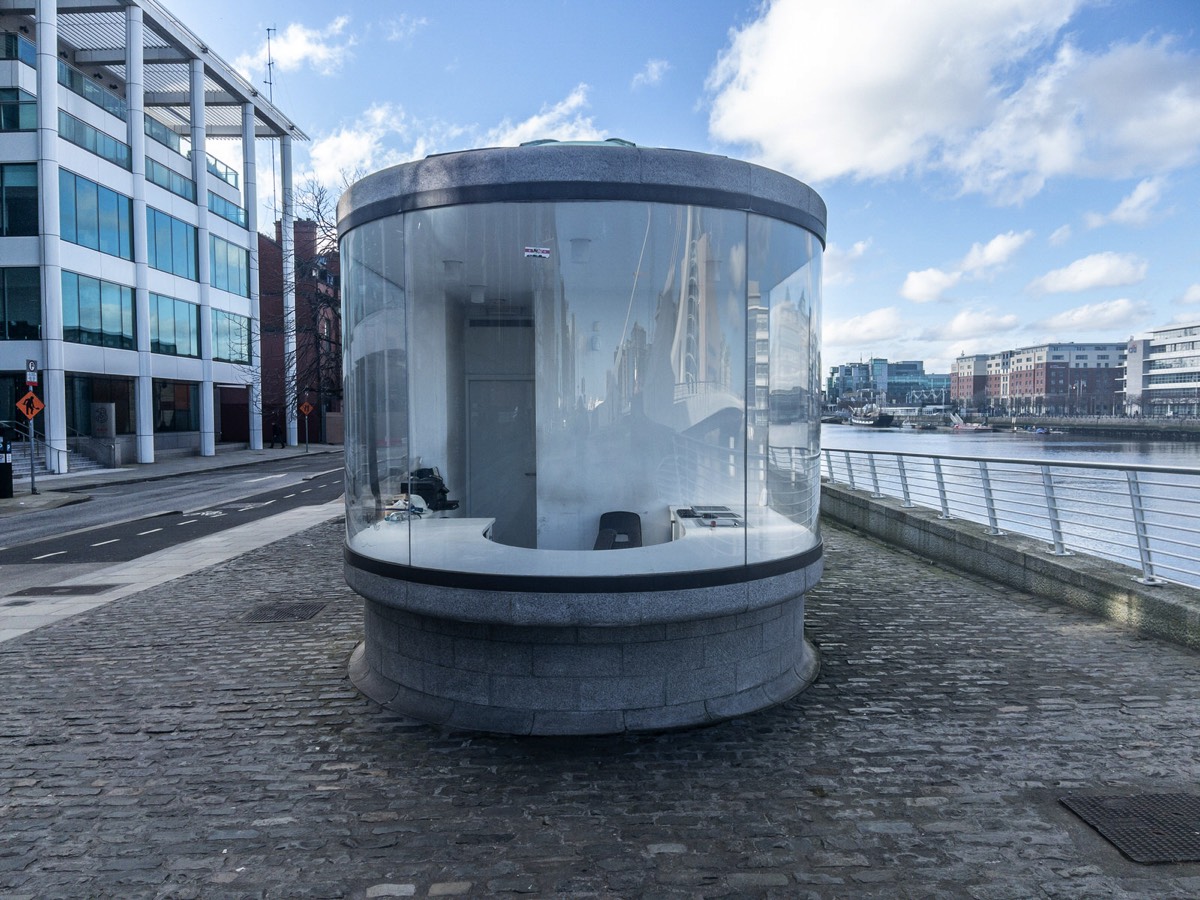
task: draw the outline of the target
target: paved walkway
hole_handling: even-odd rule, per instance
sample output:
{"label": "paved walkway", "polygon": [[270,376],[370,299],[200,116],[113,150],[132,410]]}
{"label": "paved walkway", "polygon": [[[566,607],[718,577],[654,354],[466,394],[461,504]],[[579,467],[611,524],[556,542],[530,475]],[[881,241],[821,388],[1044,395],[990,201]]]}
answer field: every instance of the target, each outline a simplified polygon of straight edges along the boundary
{"label": "paved walkway", "polygon": [[[827,574],[809,603],[809,634],[823,650],[823,676],[809,691],[774,710],[706,729],[652,736],[587,739],[526,739],[446,732],[389,715],[359,696],[346,680],[346,660],[361,636],[361,606],[341,579],[341,523],[331,521],[0,644],[0,896],[229,898],[561,895],[621,897],[1012,898],[1194,898],[1200,895],[1200,864],[1140,865],[1129,861],[1058,802],[1066,793],[1195,793],[1200,777],[1200,655],[1135,637],[1076,611],[949,573],[845,531],[827,528]],[[324,604],[312,619],[254,623],[247,614],[288,612],[295,603]]]}

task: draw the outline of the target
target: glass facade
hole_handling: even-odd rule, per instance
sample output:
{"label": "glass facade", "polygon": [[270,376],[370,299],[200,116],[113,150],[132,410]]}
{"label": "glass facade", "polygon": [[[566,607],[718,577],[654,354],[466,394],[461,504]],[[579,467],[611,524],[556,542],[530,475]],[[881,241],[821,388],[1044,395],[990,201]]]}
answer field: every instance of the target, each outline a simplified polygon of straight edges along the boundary
{"label": "glass facade", "polygon": [[190,178],[151,158],[146,157],[146,176],[147,180],[164,188],[195,203],[196,193],[195,183]]}
{"label": "glass facade", "polygon": [[196,304],[151,292],[150,297],[150,331],[152,352],[179,356],[200,357],[199,315],[200,307]]}
{"label": "glass facade", "polygon": [[59,109],[59,133],[62,138],[127,170],[131,168],[131,151],[129,145],[105,133]]}
{"label": "glass facade", "polygon": [[40,276],[38,267],[0,268],[0,340],[37,340],[41,338],[41,315]]}
{"label": "glass facade", "polygon": [[62,276],[63,341],[128,350],[135,349],[133,288],[63,270]]}
{"label": "glass facade", "polygon": [[0,236],[35,236],[39,233],[38,206],[37,166],[33,163],[0,165]]}
{"label": "glass facade", "polygon": [[147,229],[148,263],[151,267],[193,280],[198,280],[197,241],[197,230],[194,226],[147,206]]}
{"label": "glass facade", "polygon": [[35,131],[37,126],[36,97],[18,88],[0,88],[0,132],[17,131]]}
{"label": "glass facade", "polygon": [[126,259],[132,259],[132,199],[64,169],[59,169],[61,239]]}
{"label": "glass facade", "polygon": [[[817,547],[821,241],[799,225],[735,209],[660,202],[614,200],[474,203],[419,210],[359,224],[343,235],[348,543],[353,551],[384,562],[460,572],[541,574],[668,573],[735,568],[794,557]],[[459,543],[453,532],[475,535],[486,529],[490,541]],[[591,552],[608,541],[625,550],[616,556]],[[605,513],[618,513],[617,528],[600,527]],[[711,540],[696,530],[711,519]]]}
{"label": "glass facade", "polygon": [[161,380],[155,379],[153,383],[154,432],[186,432],[199,430],[199,386],[194,383]]}
{"label": "glass facade", "polygon": [[249,296],[249,250],[210,234],[210,280],[213,287],[245,297]]}
{"label": "glass facade", "polygon": [[211,312],[212,318],[213,347],[212,358],[217,361],[248,365],[252,362],[251,345],[251,320],[247,317],[214,308]]}

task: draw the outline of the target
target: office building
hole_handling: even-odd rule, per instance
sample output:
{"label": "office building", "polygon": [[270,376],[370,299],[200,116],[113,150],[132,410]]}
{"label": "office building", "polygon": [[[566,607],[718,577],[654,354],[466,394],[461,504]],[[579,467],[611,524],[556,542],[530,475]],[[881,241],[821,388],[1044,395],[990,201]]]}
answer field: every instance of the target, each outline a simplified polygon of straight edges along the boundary
{"label": "office building", "polygon": [[1146,336],[1129,340],[1127,347],[1127,357],[1122,399],[1126,413],[1147,416],[1200,416],[1200,323],[1167,326],[1153,331]]}
{"label": "office building", "polygon": [[[202,40],[154,0],[66,3],[17,1],[0,7],[0,205],[0,403],[7,412],[26,391],[27,369],[46,408],[34,419],[50,472],[68,471],[71,451],[107,456],[106,463],[153,462],[157,453],[173,451],[214,455],[218,442],[230,438],[262,446],[257,214],[259,184],[273,177],[256,166],[256,141],[276,141],[281,162],[285,284],[292,284],[291,146],[305,135]],[[233,167],[210,152],[222,140],[235,149]],[[294,290],[288,287],[284,305],[293,306]],[[295,442],[294,415],[287,434]]]}

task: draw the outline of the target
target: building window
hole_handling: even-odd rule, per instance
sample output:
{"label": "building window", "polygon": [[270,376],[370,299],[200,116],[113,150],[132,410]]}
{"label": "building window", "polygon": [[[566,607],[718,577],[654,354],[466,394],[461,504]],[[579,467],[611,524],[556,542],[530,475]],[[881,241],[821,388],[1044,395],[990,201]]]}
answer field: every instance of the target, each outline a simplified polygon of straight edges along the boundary
{"label": "building window", "polygon": [[70,272],[62,271],[63,340],[70,342],[130,350],[135,350],[133,288]]}
{"label": "building window", "polygon": [[196,358],[200,356],[199,337],[199,305],[167,296],[150,293],[150,331],[152,352]]}
{"label": "building window", "polygon": [[34,131],[37,127],[37,118],[36,97],[18,88],[0,88],[0,132],[21,131]]}
{"label": "building window", "polygon": [[249,251],[214,235],[210,235],[210,274],[212,286],[245,297],[249,296]]}
{"label": "building window", "polygon": [[208,195],[208,207],[211,212],[245,229],[247,222],[247,215],[246,210],[234,203],[210,191]]}
{"label": "building window", "polygon": [[126,259],[132,259],[132,202],[130,198],[64,169],[60,169],[60,218],[62,239],[83,246]]}
{"label": "building window", "polygon": [[17,60],[31,67],[36,68],[37,58],[36,47],[32,42],[14,33],[5,33],[0,36],[0,59],[11,60]]}
{"label": "building window", "polygon": [[212,315],[213,349],[212,356],[213,360],[239,364],[251,364],[251,354],[250,328],[251,322],[249,318],[213,308]]}
{"label": "building window", "polygon": [[147,114],[144,118],[144,131],[147,136],[177,153],[184,155],[185,151],[190,144],[186,144],[183,138],[174,132],[166,125]]}
{"label": "building window", "polygon": [[92,435],[92,421],[91,404],[96,403],[113,403],[115,407],[115,418],[114,425],[116,434],[135,434],[135,395],[133,378],[112,378],[67,373],[65,377],[65,392],[67,425],[72,431],[88,435]]}
{"label": "building window", "polygon": [[38,220],[37,166],[34,162],[20,164],[0,165],[0,236],[35,236],[39,233]]}
{"label": "building window", "polygon": [[147,207],[147,227],[148,263],[151,267],[193,280],[198,279],[197,246],[197,233],[195,227],[151,207]]}
{"label": "building window", "polygon": [[59,109],[59,133],[62,138],[127,170],[131,168],[131,151],[128,145]]}
{"label": "building window", "polygon": [[147,180],[167,190],[192,202],[196,201],[196,191],[195,184],[190,178],[151,158],[146,157],[146,176]]}
{"label": "building window", "polygon": [[40,280],[38,267],[0,268],[0,339],[11,340],[37,340],[41,338],[41,317]]}
{"label": "building window", "polygon": [[58,63],[58,82],[66,88],[123,121],[127,120],[127,106],[125,101],[104,89],[96,82],[60,59]]}
{"label": "building window", "polygon": [[199,430],[199,399],[198,386],[193,383],[155,380],[153,384],[154,428],[155,432],[186,432]]}

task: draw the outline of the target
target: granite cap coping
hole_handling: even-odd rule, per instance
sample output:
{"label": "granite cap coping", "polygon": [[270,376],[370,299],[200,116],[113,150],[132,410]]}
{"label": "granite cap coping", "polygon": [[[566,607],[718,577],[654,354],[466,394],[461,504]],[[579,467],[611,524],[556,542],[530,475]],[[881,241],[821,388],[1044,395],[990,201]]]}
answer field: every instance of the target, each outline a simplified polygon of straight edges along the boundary
{"label": "granite cap coping", "polygon": [[788,175],[759,165],[723,156],[685,150],[567,142],[470,150],[431,156],[381,170],[357,181],[344,192],[337,205],[339,234],[368,221],[411,210],[463,203],[496,201],[518,189],[528,189],[530,200],[599,200],[614,189],[628,200],[644,193],[646,199],[665,200],[672,196],[683,202],[739,209],[784,218],[811,229],[825,243],[827,206],[814,189]]}
{"label": "granite cap coping", "polygon": [[574,593],[495,591],[415,583],[372,573],[345,562],[344,573],[348,585],[370,602],[421,615],[464,622],[531,627],[620,627],[685,622],[739,614],[773,606],[806,592],[817,584],[823,571],[823,556],[793,571],[746,582],[684,589],[618,593]]}

